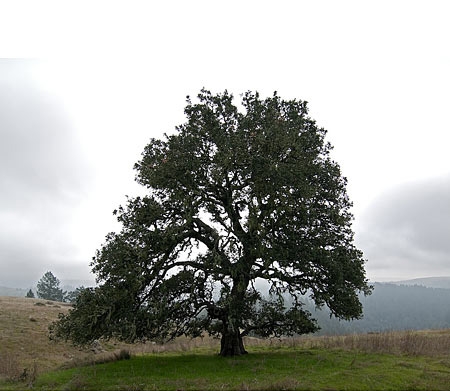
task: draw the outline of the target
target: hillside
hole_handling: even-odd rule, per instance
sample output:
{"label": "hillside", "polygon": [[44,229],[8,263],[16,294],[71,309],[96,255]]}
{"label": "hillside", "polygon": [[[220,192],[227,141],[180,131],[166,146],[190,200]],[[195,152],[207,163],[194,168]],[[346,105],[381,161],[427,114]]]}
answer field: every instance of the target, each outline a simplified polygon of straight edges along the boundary
{"label": "hillside", "polygon": [[[82,350],[64,342],[55,343],[48,339],[48,327],[51,322],[57,319],[59,313],[68,311],[70,307],[68,304],[38,299],[11,297],[0,297],[0,378],[7,378],[16,377],[33,372],[41,373],[75,361],[88,359],[96,354],[90,349]],[[111,344],[111,346],[103,345],[106,350],[113,350],[117,347]]]}
{"label": "hillside", "polygon": [[19,375],[26,371],[30,372],[34,367],[35,363],[39,363],[37,369],[40,373],[77,357],[86,356],[83,352],[67,344],[56,344],[50,341],[47,336],[47,331],[49,323],[57,319],[58,313],[67,311],[68,307],[62,303],[52,302],[44,300],[13,297],[0,297],[0,338],[1,342],[0,375]]}
{"label": "hillside", "polygon": [[[38,371],[43,372],[61,365],[96,356],[90,349],[81,350],[66,343],[56,343],[48,340],[48,325],[57,318],[59,313],[69,311],[70,305],[38,299],[28,299],[24,297],[0,297],[0,375],[13,372],[16,377],[26,369],[31,372],[35,362],[38,363]],[[450,328],[450,311],[447,306],[450,301],[450,289],[428,288],[417,284],[409,285],[383,284],[375,283],[373,295],[361,298],[364,310],[364,319],[350,322],[340,321],[330,317],[327,310],[316,311],[314,304],[305,299],[307,306],[322,328],[318,335],[335,335],[402,330],[442,329]],[[167,345],[163,347],[147,344],[148,346],[134,346],[131,350],[144,351],[162,349],[170,349]],[[109,343],[104,345],[104,349],[109,352],[119,349],[122,345]]]}
{"label": "hillside", "polygon": [[[18,378],[25,374],[27,377],[36,372],[40,374],[64,366],[71,366],[77,363],[99,361],[112,356],[124,348],[134,353],[157,352],[185,349],[187,343],[183,341],[162,346],[150,344],[136,344],[132,346],[114,341],[102,342],[94,348],[81,349],[73,346],[69,343],[50,341],[48,337],[48,325],[58,319],[58,313],[66,313],[70,308],[70,304],[31,298],[1,296],[0,301],[0,379]],[[213,341],[215,347],[218,341]]]}
{"label": "hillside", "polygon": [[400,285],[418,285],[430,288],[435,288],[450,289],[450,277],[430,277],[426,278],[419,278],[407,280],[397,281],[393,282],[393,284]]}
{"label": "hillside", "polygon": [[413,285],[386,283],[375,283],[373,294],[367,297],[359,296],[363,307],[363,318],[355,321],[341,321],[330,317],[328,309],[316,310],[313,303],[307,301],[307,306],[309,310],[317,320],[322,329],[318,335],[337,335],[357,333],[378,332],[398,330],[408,330],[441,329],[450,328],[450,310],[448,306],[450,302],[450,289],[434,288],[428,288],[422,285]]}
{"label": "hillside", "polygon": [[[221,358],[217,353],[220,342],[208,338],[192,340],[183,339],[164,346],[150,344],[125,347],[132,353],[131,359],[120,359],[120,355],[114,355],[123,345],[101,342],[108,352],[96,354],[89,349],[79,350],[67,344],[50,342],[47,337],[47,325],[56,318],[58,313],[67,311],[69,307],[61,303],[35,299],[0,297],[0,389],[21,390],[32,388],[36,390],[135,390],[228,389],[243,390],[314,389],[319,390],[358,389],[390,389],[395,390],[414,389],[447,390],[450,379],[448,354],[450,347],[450,330],[407,332],[377,333],[332,337],[277,338],[270,340],[246,338],[245,343],[251,354],[235,358]],[[62,367],[72,367],[77,366],[60,372],[52,370]],[[159,353],[171,350],[169,354]],[[20,380],[11,383],[10,379]]]}
{"label": "hillside", "polygon": [[[38,299],[33,299],[10,297],[0,297],[0,385],[2,379],[24,378],[31,383],[35,377],[62,366],[70,366],[84,362],[102,362],[103,358],[114,357],[114,353],[124,348],[133,353],[156,353],[167,351],[185,352],[195,348],[214,356],[220,342],[206,338],[194,340],[181,339],[166,345],[143,344],[130,346],[113,342],[102,342],[102,352],[95,352],[91,349],[78,349],[69,344],[49,341],[47,334],[48,325],[57,318],[59,313],[68,311],[70,306],[66,304]],[[316,337],[292,339],[291,338],[266,341],[254,338],[247,338],[245,343],[255,351],[269,347],[298,346],[323,348],[325,354],[331,347],[374,351],[374,347],[382,352],[432,355],[447,354],[449,347],[448,329],[440,331],[431,332],[371,334],[363,334],[359,337],[352,335],[345,337]],[[354,362],[354,352],[351,356]],[[48,389],[46,385],[43,389]]]}

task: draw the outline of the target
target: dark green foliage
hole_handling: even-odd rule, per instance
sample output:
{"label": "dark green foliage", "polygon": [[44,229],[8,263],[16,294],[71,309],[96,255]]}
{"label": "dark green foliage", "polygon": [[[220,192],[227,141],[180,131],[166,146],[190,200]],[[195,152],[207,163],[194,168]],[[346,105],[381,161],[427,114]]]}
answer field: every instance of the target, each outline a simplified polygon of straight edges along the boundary
{"label": "dark green foliage", "polygon": [[33,293],[32,289],[29,289],[29,290],[26,295],[27,298],[35,298],[34,291]]}
{"label": "dark green foliage", "polygon": [[42,277],[37,284],[37,294],[38,298],[63,302],[64,300],[65,292],[60,287],[60,281],[51,273],[53,272],[48,271]]}
{"label": "dark green foliage", "polygon": [[[345,319],[358,318],[363,313],[357,292],[369,293],[362,254],[353,244],[351,205],[346,193],[346,179],[342,177],[339,167],[329,156],[331,146],[324,141],[326,132],[307,116],[307,102],[282,100],[277,94],[262,101],[257,93],[245,93],[242,99],[242,113],[233,103],[233,97],[226,92],[218,95],[202,90],[197,104],[187,100],[187,122],[176,128],[177,132],[162,140],[152,139],[143,152],[142,160],[135,165],[137,182],[149,189],[147,196],[128,199],[127,205],[114,211],[123,227],[120,233],[110,233],[91,264],[101,286],[84,290],[77,300],[74,310],[52,327],[53,336],[68,338],[77,343],[86,343],[101,336],[116,336],[129,341],[144,339],[169,340],[184,334],[198,337],[204,332],[222,336],[221,355],[245,354],[241,337],[250,333],[264,336],[301,334],[316,331],[317,325],[301,302],[301,295],[307,292],[318,306],[327,305],[334,316]],[[262,296],[261,289],[269,290],[269,295]]]}
{"label": "dark green foliage", "polygon": [[73,291],[68,291],[64,297],[64,301],[70,303],[75,303],[77,298],[80,294],[83,289],[86,289],[82,286],[77,288]]}

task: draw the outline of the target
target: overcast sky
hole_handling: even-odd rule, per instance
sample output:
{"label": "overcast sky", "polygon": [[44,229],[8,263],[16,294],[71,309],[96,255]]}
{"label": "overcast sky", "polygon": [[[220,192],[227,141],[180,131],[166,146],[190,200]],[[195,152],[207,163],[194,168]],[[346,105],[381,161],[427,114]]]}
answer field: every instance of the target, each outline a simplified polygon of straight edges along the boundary
{"label": "overcast sky", "polygon": [[65,1],[13,2],[0,4],[0,56],[22,58],[0,60],[0,286],[30,287],[49,269],[61,280],[93,280],[88,263],[108,232],[118,228],[112,212],[126,197],[140,193],[132,168],[150,138],[173,132],[175,126],[184,121],[185,95],[195,96],[203,86],[216,93],[228,88],[239,100],[239,94],[251,89],[266,97],[276,90],[282,98],[308,100],[311,117],[328,130],[328,140],[334,145],[333,158],[338,161],[349,182],[348,192],[354,204],[356,241],[367,259],[367,275],[373,282],[433,276],[450,276],[450,115],[450,52],[448,43],[450,4],[446,1],[240,1],[221,2],[205,1],[129,2],[75,2],[69,7]]}

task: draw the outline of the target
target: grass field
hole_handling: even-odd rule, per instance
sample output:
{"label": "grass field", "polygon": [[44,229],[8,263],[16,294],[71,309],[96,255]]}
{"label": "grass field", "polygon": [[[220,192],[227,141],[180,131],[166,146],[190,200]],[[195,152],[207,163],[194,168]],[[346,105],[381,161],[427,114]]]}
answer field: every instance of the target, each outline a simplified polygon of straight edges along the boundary
{"label": "grass field", "polygon": [[[414,356],[400,356],[391,354],[358,352],[349,350],[317,348],[269,347],[250,349],[251,355],[232,358],[223,358],[213,353],[163,353],[135,356],[130,359],[101,364],[92,363],[86,366],[50,372],[40,375],[33,384],[34,390],[232,390],[448,390],[450,383],[450,359],[442,357]],[[21,384],[9,384],[10,389],[20,389]]]}
{"label": "grass field", "polygon": [[[222,358],[217,355],[218,341],[205,338],[194,340],[181,339],[163,346],[150,344],[129,346],[110,343],[103,344],[105,352],[97,354],[89,350],[79,350],[67,344],[53,343],[47,340],[47,325],[56,317],[58,312],[68,310],[59,304],[32,299],[0,298],[0,330],[1,335],[0,358],[0,389],[11,390],[20,390],[31,387],[37,390],[237,390],[450,390],[450,330],[411,332],[399,332],[331,337],[305,337],[266,341],[250,338],[245,341],[250,355],[233,358]],[[35,305],[41,301],[45,305]]]}

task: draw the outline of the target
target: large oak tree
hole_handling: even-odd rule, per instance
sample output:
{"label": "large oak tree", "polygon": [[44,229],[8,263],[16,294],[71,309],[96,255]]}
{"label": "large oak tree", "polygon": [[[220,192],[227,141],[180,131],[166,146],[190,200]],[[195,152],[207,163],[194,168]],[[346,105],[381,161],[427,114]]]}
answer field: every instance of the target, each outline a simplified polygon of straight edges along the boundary
{"label": "large oak tree", "polygon": [[363,255],[353,243],[351,204],[346,192],[346,182],[337,163],[330,158],[331,145],[325,141],[326,132],[309,117],[306,101],[283,100],[276,94],[264,100],[257,93],[245,93],[238,108],[233,102],[233,96],[227,92],[215,95],[203,89],[194,103],[188,96],[185,112],[188,121],[176,128],[176,132],[161,139],[152,139],[143,152],[142,159],[135,165],[137,182],[147,188],[147,196],[128,199],[127,204],[115,211],[123,228],[119,233],[110,233],[91,263],[100,287],[83,290],[73,310],[51,327],[52,334],[82,344],[100,337],[117,337],[130,341],[146,339],[166,341],[181,335],[198,336],[205,332],[221,337],[221,356],[246,354],[242,337],[249,334],[264,336],[302,334],[315,331],[318,326],[303,307],[302,296],[309,295],[318,306],[327,305],[334,316],[344,319],[360,318],[363,312],[357,293],[371,293],[365,275]]}

